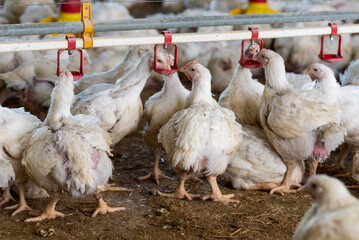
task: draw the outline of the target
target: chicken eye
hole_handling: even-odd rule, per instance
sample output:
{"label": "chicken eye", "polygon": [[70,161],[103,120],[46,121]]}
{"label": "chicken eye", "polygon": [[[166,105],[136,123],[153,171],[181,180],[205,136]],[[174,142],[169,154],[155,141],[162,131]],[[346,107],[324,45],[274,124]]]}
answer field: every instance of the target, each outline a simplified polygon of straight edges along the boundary
{"label": "chicken eye", "polygon": [[261,55],[262,58],[264,58],[264,55]]}
{"label": "chicken eye", "polygon": [[162,62],[159,58],[157,61],[157,62],[161,63]]}
{"label": "chicken eye", "polygon": [[317,72],[317,69],[315,67],[314,71]]}
{"label": "chicken eye", "polygon": [[314,182],[311,186],[314,190],[317,186]]}
{"label": "chicken eye", "polygon": [[194,69],[193,67],[191,70],[192,72],[196,70]]}

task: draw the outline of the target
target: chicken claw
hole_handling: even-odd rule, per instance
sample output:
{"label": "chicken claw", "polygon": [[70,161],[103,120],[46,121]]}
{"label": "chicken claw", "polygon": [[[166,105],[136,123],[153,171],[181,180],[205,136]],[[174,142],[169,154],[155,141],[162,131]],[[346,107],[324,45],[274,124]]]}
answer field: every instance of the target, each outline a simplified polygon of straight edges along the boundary
{"label": "chicken claw", "polygon": [[63,218],[65,215],[62,213],[55,210],[56,204],[61,198],[61,193],[56,193],[52,195],[48,204],[45,208],[45,209],[41,215],[37,217],[31,218],[26,219],[25,222],[36,222],[41,221],[47,219],[53,219],[57,217],[59,217]]}
{"label": "chicken claw", "polygon": [[190,201],[194,199],[192,198],[198,198],[201,196],[198,194],[191,194],[187,192],[184,190],[177,190],[173,193],[163,193],[158,190],[155,192],[160,196],[170,198],[184,199],[185,198]]}
{"label": "chicken claw", "polygon": [[37,211],[28,206],[26,202],[24,203],[19,202],[21,203],[17,204],[4,208],[7,210],[12,209],[16,209],[11,215],[11,217],[13,217],[19,213],[24,211],[37,212]]}
{"label": "chicken claw", "polygon": [[176,198],[181,199],[186,198],[187,200],[191,200],[194,198],[198,198],[201,196],[197,194],[191,194],[187,192],[186,191],[184,187],[185,179],[186,181],[187,173],[185,172],[179,172],[178,175],[179,180],[178,185],[175,192],[167,194],[168,193],[163,193],[157,190],[156,193],[160,196],[171,198]]}
{"label": "chicken claw", "polygon": [[4,209],[16,209],[11,215],[11,217],[13,217],[17,214],[24,211],[36,212],[38,211],[34,210],[27,205],[25,198],[24,192],[24,188],[23,184],[20,184],[19,187],[19,203],[12,206],[7,207]]}
{"label": "chicken claw", "polygon": [[3,192],[2,197],[0,202],[0,206],[1,206],[10,201],[16,202],[16,201],[12,196],[10,192],[10,187],[8,187],[4,189]]}
{"label": "chicken claw", "polygon": [[117,207],[113,208],[108,206],[107,204],[103,199],[100,192],[98,190],[96,193],[95,191],[94,197],[97,199],[98,203],[98,207],[94,212],[91,217],[93,218],[97,216],[98,214],[105,215],[105,214],[120,211],[125,210],[125,208],[123,207]]}
{"label": "chicken claw", "polygon": [[231,199],[232,198],[236,195],[233,194],[223,195],[220,190],[217,183],[216,176],[207,176],[207,179],[211,187],[212,191],[213,192],[209,195],[202,197],[202,200],[212,199],[214,201],[220,201],[224,203],[239,203],[239,200]]}
{"label": "chicken claw", "polygon": [[212,199],[214,201],[220,201],[224,203],[237,203],[241,202],[239,200],[231,199],[231,198],[235,197],[235,194],[230,194],[224,195],[220,193],[221,194],[213,194],[212,192],[212,194],[202,197],[202,200]]}
{"label": "chicken claw", "polygon": [[157,167],[157,168],[154,167],[152,171],[152,172],[149,173],[143,176],[139,177],[136,178],[141,181],[144,180],[148,179],[152,177],[156,183],[157,184],[159,184],[159,180],[160,178],[164,179],[173,180],[172,178],[167,176],[163,174],[161,170]]}
{"label": "chicken claw", "polygon": [[57,217],[59,217],[63,218],[65,215],[62,213],[55,210],[46,210],[45,208],[45,210],[41,215],[37,217],[31,218],[26,219],[25,222],[38,222],[47,219],[53,219]]}
{"label": "chicken claw", "polygon": [[[293,182],[293,183],[286,185],[288,184],[284,184],[280,186],[276,187],[272,189],[271,188],[270,194],[278,193],[279,194],[282,196],[284,196],[284,193],[296,193],[300,191],[301,191],[302,184],[298,184]],[[298,188],[297,190],[291,189],[290,190],[291,186],[299,187]]]}
{"label": "chicken claw", "polygon": [[123,187],[112,187],[116,184],[105,184],[103,188],[103,191],[129,191],[129,190]]}

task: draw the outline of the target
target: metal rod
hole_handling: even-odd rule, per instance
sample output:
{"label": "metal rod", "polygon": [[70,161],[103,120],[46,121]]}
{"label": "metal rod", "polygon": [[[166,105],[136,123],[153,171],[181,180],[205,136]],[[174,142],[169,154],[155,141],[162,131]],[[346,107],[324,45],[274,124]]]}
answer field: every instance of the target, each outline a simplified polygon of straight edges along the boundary
{"label": "metal rod", "polygon": [[[247,39],[251,39],[251,32],[247,30],[241,31],[224,32],[214,33],[195,33],[173,34],[172,39],[173,43],[205,42],[216,41],[230,41]],[[45,50],[66,49],[68,45],[67,40],[42,40],[40,41],[12,42],[4,42],[0,43],[0,52],[15,52],[22,51]],[[112,38],[100,37],[94,38],[93,47],[105,47],[122,46],[135,45],[158,44],[164,43],[164,35],[155,35],[153,36],[119,37],[110,37]],[[331,29],[328,25],[327,27],[297,28],[280,29],[260,30],[259,33],[259,38],[265,39],[268,38],[276,38],[289,37],[331,34]],[[338,25],[338,34],[349,33],[359,33],[359,24],[354,24],[350,25]],[[83,40],[79,38],[75,40],[77,48],[83,48]]]}
{"label": "metal rod", "polygon": [[[303,22],[323,21],[346,20],[354,20],[359,19],[359,12],[330,12],[325,12],[286,13],[266,14],[234,15],[215,16],[195,17],[156,18],[136,19],[112,21],[102,21],[94,22],[94,31],[99,32],[133,30],[156,29],[162,29],[188,27],[220,26],[233,25],[242,25],[265,24]],[[44,23],[8,24],[0,25],[0,36],[13,36],[36,35],[75,33],[83,32],[83,22],[60,22],[58,23]]]}

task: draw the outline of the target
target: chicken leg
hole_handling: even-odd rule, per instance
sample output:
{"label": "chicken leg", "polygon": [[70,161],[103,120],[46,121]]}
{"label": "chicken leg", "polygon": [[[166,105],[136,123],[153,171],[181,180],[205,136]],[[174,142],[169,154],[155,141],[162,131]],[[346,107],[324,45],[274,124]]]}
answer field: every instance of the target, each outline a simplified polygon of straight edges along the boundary
{"label": "chicken leg", "polygon": [[334,166],[330,166],[329,169],[333,171],[336,170],[344,169],[344,162],[347,156],[351,150],[351,148],[348,144],[344,143],[340,148],[340,153],[337,161],[335,165]]}
{"label": "chicken leg", "polygon": [[356,160],[355,158],[359,157],[359,155],[358,157],[356,153],[353,159],[350,164],[349,170],[347,172],[339,174],[334,175],[334,177],[351,177],[353,172],[354,164],[354,163]]}
{"label": "chicken leg", "polygon": [[62,193],[61,192],[57,192],[52,195],[48,204],[41,215],[37,217],[31,218],[26,219],[25,222],[36,222],[41,221],[47,219],[53,219],[57,217],[61,217],[62,219],[65,215],[64,214],[55,210],[56,205],[59,200],[61,199],[62,195]]}
{"label": "chicken leg", "polygon": [[223,196],[219,188],[216,178],[216,176],[207,176],[207,179],[211,187],[212,193],[209,195],[202,197],[202,200],[206,200],[210,198],[214,201],[220,201],[226,203],[239,203],[239,201],[238,200],[230,199],[232,198],[236,195],[232,194],[224,195]]}
{"label": "chicken leg", "polygon": [[292,177],[293,179],[294,170],[296,169],[297,163],[298,162],[293,162],[295,163],[287,164],[287,170],[281,186],[276,187],[271,190],[270,193],[271,194],[277,192],[282,195],[284,195],[284,192],[287,192],[294,193],[298,191],[294,190],[290,190],[291,186],[301,187],[301,184],[300,184],[293,182]]}
{"label": "chicken leg", "polygon": [[106,202],[103,200],[102,195],[100,190],[96,190],[94,194],[94,196],[98,202],[98,207],[94,212],[91,217],[93,218],[97,216],[99,214],[103,215],[109,213],[125,210],[125,208],[123,207],[117,207],[113,208],[108,206]]}
{"label": "chicken leg", "polygon": [[23,211],[27,211],[36,212],[36,211],[29,207],[27,204],[25,197],[24,189],[24,185],[23,184],[19,184],[18,186],[19,190],[19,203],[12,206],[7,207],[4,209],[16,209],[11,215],[11,217],[13,217],[17,214]]}
{"label": "chicken leg", "polygon": [[312,158],[308,159],[309,175],[309,177],[317,175],[316,174],[317,167],[318,165],[318,161]]}
{"label": "chicken leg", "polygon": [[154,181],[158,184],[159,184],[159,178],[167,179],[171,180],[173,179],[163,174],[161,170],[159,168],[159,162],[161,155],[162,148],[153,151],[153,155],[155,156],[154,164],[151,172],[144,176],[138,177],[137,179],[141,181],[144,180],[148,179],[151,177],[153,177]]}
{"label": "chicken leg", "polygon": [[201,195],[187,193],[184,186],[187,175],[187,172],[183,171],[179,172],[178,173],[179,182],[175,192],[174,193],[166,194],[168,193],[163,193],[157,190],[157,192],[156,192],[159,196],[171,198],[176,198],[181,199],[186,198],[187,200],[191,200],[194,198],[199,198],[200,196]]}
{"label": "chicken leg", "polygon": [[0,202],[0,206],[1,206],[10,201],[16,202],[16,201],[12,196],[10,192],[10,187],[11,186],[7,187],[3,190],[2,197]]}

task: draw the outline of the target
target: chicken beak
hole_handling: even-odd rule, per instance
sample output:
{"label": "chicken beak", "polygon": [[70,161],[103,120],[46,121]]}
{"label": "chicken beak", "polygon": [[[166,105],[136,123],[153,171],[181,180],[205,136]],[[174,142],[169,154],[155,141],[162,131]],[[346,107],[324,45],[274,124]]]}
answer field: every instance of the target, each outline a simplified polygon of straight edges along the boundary
{"label": "chicken beak", "polygon": [[186,74],[187,70],[186,72],[187,69],[184,67],[183,67],[178,71],[185,74]]}
{"label": "chicken beak", "polygon": [[310,68],[307,68],[303,73],[303,74],[307,74],[310,75]]}
{"label": "chicken beak", "polygon": [[171,70],[172,69],[170,64],[169,64],[167,65],[166,65],[164,69],[167,70]]}
{"label": "chicken beak", "polygon": [[188,80],[192,82],[192,78],[187,74],[188,72],[186,67],[183,67],[178,71],[185,74],[188,79]]}

